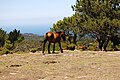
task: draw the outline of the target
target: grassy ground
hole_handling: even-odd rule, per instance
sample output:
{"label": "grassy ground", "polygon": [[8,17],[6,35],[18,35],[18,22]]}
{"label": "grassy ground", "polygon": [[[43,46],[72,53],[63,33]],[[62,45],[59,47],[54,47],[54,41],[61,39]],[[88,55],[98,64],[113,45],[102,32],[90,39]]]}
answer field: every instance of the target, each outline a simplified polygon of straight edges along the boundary
{"label": "grassy ground", "polygon": [[16,53],[7,55],[0,56],[0,80],[120,80],[120,51],[116,52],[112,52],[92,51],[80,51],[77,50],[73,51],[64,51],[64,53],[60,53],[58,52],[55,54],[50,54],[42,55],[42,53],[40,52],[33,53],[17,54]]}

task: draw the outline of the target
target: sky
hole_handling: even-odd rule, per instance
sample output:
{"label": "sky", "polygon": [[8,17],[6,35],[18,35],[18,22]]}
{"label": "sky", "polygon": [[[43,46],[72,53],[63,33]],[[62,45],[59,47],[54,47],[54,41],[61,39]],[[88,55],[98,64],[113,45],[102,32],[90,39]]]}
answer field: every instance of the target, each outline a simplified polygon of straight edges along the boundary
{"label": "sky", "polygon": [[74,14],[73,9],[72,11],[71,5],[74,5],[76,1],[77,0],[0,0],[0,28],[1,28],[8,32],[14,29],[18,29],[23,33],[33,33],[42,35],[44,32],[49,31],[50,27],[52,27],[53,23],[55,23],[59,20],[63,19],[65,17],[72,16],[70,15]]}

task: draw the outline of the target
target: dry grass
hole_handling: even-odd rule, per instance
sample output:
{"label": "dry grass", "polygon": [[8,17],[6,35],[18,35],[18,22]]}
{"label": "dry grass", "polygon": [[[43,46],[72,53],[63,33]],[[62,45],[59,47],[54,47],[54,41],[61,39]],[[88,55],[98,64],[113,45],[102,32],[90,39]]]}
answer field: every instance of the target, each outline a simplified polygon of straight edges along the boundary
{"label": "dry grass", "polygon": [[0,56],[0,80],[120,80],[120,51],[116,52],[112,52],[92,51],[80,51],[77,50],[73,51],[64,51],[64,53],[62,53],[56,52],[59,54],[50,54],[42,55],[42,53],[40,52],[35,53],[17,54],[16,53],[2,56]]}

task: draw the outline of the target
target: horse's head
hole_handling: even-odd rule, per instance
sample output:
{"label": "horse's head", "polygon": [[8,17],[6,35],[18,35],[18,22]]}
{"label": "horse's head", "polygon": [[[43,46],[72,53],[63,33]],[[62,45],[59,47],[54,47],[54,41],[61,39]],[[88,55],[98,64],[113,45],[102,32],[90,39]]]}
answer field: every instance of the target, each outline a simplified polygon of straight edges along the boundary
{"label": "horse's head", "polygon": [[61,32],[60,34],[62,39],[65,41],[66,41],[66,37],[65,32]]}

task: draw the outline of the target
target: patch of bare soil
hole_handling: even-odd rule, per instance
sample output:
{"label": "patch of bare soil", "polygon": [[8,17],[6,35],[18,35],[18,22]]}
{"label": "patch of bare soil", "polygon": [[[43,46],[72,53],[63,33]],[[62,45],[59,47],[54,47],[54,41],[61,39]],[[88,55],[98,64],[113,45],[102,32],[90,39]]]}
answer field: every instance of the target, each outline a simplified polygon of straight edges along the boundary
{"label": "patch of bare soil", "polygon": [[0,56],[0,80],[120,80],[120,51],[111,52],[95,51],[77,51],[79,50],[71,51],[67,51],[67,50],[62,53],[56,52],[56,54],[47,54],[47,52],[44,56],[41,52],[32,53],[18,54],[15,54],[17,53]]}

